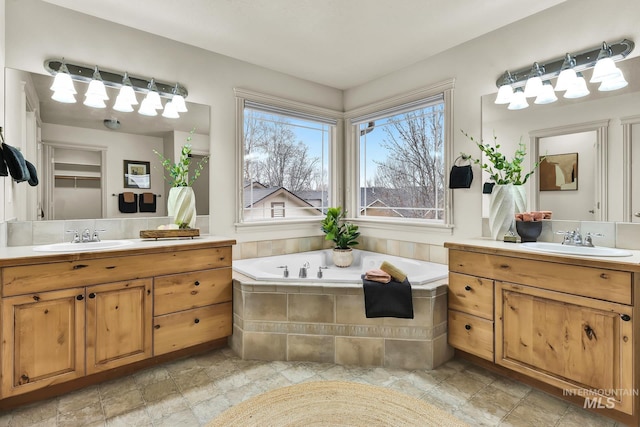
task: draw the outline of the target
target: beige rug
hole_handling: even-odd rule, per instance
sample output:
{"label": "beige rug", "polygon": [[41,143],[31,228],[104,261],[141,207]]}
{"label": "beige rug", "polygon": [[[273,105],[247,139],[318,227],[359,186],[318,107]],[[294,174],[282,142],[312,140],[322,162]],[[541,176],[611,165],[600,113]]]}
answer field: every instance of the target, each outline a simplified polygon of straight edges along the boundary
{"label": "beige rug", "polygon": [[246,427],[250,426],[263,427],[301,426],[376,426],[395,427],[418,426],[456,427],[468,425],[448,413],[421,400],[387,388],[357,383],[337,381],[321,381],[304,383],[277,389],[259,395],[230,408],[208,424],[207,427]]}

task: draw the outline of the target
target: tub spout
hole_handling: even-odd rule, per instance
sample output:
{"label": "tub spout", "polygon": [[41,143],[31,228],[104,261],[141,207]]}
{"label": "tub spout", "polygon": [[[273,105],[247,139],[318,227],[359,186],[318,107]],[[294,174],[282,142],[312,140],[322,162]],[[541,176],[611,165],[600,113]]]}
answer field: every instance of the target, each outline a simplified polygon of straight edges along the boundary
{"label": "tub spout", "polygon": [[309,262],[305,262],[299,271],[299,278],[307,278],[307,270],[310,266]]}

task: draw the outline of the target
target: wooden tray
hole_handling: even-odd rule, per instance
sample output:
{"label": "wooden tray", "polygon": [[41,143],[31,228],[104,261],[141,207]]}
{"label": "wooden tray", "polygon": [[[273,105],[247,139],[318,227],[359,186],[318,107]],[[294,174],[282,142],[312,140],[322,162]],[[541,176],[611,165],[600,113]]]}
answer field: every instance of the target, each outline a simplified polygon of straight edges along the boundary
{"label": "wooden tray", "polygon": [[199,229],[182,229],[160,230],[140,230],[140,238],[153,238],[157,240],[159,238],[166,238],[189,237],[196,237],[200,235]]}

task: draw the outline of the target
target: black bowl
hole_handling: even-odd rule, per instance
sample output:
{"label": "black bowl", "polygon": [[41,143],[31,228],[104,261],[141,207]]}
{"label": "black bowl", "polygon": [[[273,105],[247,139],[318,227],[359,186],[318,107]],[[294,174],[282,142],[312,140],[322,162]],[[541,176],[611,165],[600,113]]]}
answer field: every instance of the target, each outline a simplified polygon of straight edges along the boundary
{"label": "black bowl", "polygon": [[542,221],[533,221],[529,222],[521,221],[516,221],[516,230],[518,234],[521,238],[521,242],[536,242],[541,233],[542,229]]}

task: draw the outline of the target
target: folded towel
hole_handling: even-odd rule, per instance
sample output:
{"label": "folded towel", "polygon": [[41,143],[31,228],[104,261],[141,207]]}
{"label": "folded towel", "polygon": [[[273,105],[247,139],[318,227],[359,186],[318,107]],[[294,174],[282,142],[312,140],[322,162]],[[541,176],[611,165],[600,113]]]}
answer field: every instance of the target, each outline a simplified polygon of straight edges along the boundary
{"label": "folded towel", "polygon": [[29,174],[24,157],[18,149],[3,143],[2,145],[4,157],[7,166],[10,174],[16,182],[21,182],[29,180],[30,177]]}
{"label": "folded towel", "polygon": [[30,177],[28,180],[28,184],[31,186],[37,186],[39,182],[38,179],[37,175],[37,171],[34,165],[28,161],[26,159],[25,162]]}
{"label": "folded towel", "polygon": [[402,282],[392,281],[386,284],[381,283],[365,279],[363,274],[363,288],[365,304],[365,313],[367,318],[387,317],[404,318],[414,318],[411,285],[406,279]]}
{"label": "folded towel", "polygon": [[156,195],[149,192],[144,192],[139,198],[139,212],[156,212]]}
{"label": "folded towel", "polygon": [[123,199],[125,203],[132,203],[136,201],[136,195],[132,192],[124,192],[123,195]]}
{"label": "folded towel", "polygon": [[137,213],[137,206],[138,194],[131,193],[133,196],[133,202],[125,202],[125,193],[120,193],[118,196],[119,211],[122,213]]}
{"label": "folded towel", "polygon": [[396,281],[400,282],[404,282],[407,277],[405,273],[401,270],[394,266],[390,263],[384,260],[379,269],[387,273]]}
{"label": "folded towel", "polygon": [[373,269],[366,272],[365,271],[364,279],[377,282],[386,284],[390,282],[391,280],[391,276],[387,273],[381,270],[377,269]]}

